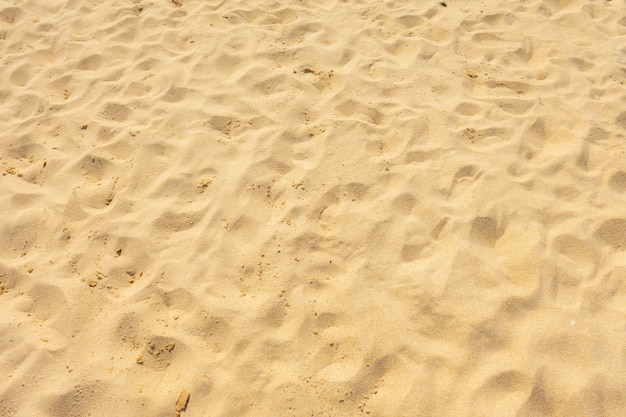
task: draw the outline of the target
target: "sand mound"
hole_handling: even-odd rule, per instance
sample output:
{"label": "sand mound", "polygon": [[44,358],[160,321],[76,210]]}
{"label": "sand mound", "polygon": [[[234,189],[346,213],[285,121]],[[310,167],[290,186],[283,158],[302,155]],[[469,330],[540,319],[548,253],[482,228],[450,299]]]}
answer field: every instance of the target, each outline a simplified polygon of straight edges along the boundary
{"label": "sand mound", "polygon": [[624,0],[445,1],[350,1],[52,0],[44,2],[6,0],[0,7],[0,345],[0,416],[352,416],[515,417],[556,416],[623,417],[626,413],[626,86],[626,4]]}

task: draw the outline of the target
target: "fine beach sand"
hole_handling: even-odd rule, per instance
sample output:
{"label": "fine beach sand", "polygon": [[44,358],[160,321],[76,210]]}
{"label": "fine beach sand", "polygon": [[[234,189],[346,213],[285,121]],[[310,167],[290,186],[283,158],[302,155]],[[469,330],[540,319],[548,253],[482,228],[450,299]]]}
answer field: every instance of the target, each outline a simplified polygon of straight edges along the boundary
{"label": "fine beach sand", "polygon": [[292,417],[625,417],[626,407],[626,0],[438,1],[334,0],[150,0],[0,0],[0,416]]}

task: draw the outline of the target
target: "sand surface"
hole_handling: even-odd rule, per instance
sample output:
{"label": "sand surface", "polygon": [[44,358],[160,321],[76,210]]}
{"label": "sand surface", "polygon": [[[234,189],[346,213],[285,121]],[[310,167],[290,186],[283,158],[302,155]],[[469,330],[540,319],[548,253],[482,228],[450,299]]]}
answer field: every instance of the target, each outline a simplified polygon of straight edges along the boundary
{"label": "sand surface", "polygon": [[445,1],[199,0],[0,0],[0,416],[268,417],[272,416],[507,417],[625,417],[626,411],[626,0]]}

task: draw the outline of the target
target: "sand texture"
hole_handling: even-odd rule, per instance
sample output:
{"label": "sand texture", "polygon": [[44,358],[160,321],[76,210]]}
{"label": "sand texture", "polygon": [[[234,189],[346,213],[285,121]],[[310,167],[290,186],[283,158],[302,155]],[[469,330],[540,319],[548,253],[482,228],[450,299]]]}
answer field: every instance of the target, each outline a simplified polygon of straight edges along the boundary
{"label": "sand texture", "polygon": [[437,1],[337,0],[0,0],[0,417],[83,417],[87,416],[190,417],[625,417],[626,405],[626,0]]}

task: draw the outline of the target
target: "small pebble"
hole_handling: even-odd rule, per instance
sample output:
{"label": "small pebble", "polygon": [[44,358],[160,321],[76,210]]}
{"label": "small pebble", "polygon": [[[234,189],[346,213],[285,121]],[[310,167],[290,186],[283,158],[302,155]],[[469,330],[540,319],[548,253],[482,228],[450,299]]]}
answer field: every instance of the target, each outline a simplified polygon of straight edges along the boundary
{"label": "small pebble", "polygon": [[190,396],[189,392],[185,390],[183,390],[180,394],[175,406],[177,412],[184,411],[187,407],[187,406]]}

